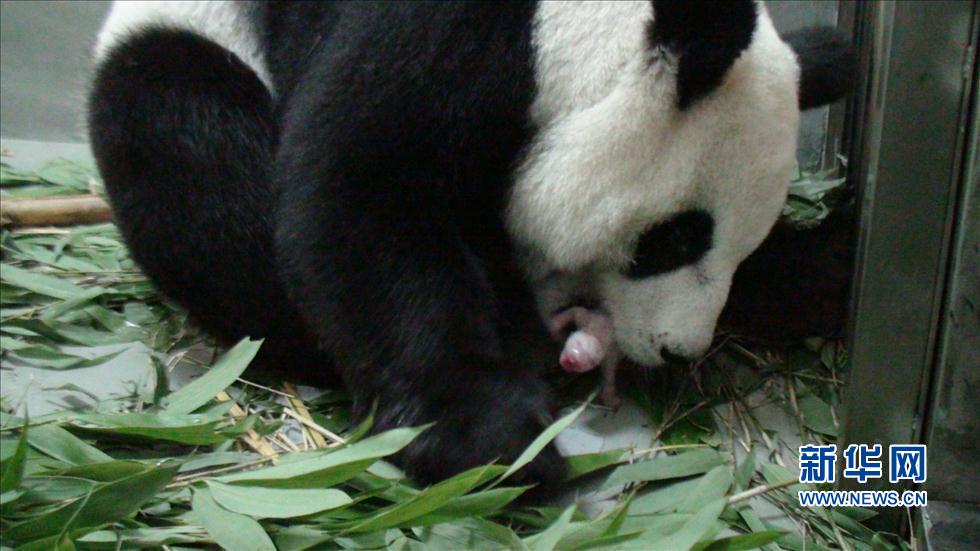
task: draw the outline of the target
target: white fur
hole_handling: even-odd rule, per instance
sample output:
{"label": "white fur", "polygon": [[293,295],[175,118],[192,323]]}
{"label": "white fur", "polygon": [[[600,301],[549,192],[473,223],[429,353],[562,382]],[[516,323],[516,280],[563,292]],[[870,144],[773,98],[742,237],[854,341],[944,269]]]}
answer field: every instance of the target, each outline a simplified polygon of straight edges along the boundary
{"label": "white fur", "polygon": [[[652,365],[661,364],[660,349],[665,345],[678,354],[698,355],[708,347],[735,268],[761,242],[775,221],[784,202],[794,160],[799,119],[797,92],[799,68],[792,50],[779,39],[762,4],[754,37],[717,89],[682,113],[677,107],[674,60],[646,47],[645,28],[653,16],[649,2],[613,3],[544,3],[536,16],[534,40],[538,95],[531,112],[541,130],[518,172],[508,209],[508,228],[524,250],[528,274],[537,287],[539,306],[547,316],[587,285],[612,315],[618,344],[633,360]],[[686,209],[705,209],[715,218],[714,246],[699,263],[667,274],[633,281],[620,274],[643,230]]]}
{"label": "white fur", "polygon": [[96,61],[104,58],[112,46],[123,40],[131,33],[150,26],[161,26],[192,31],[214,42],[232,52],[253,70],[271,92],[272,84],[257,31],[247,16],[247,11],[254,8],[253,3],[233,0],[207,1],[124,1],[116,0],[113,4],[96,42],[95,53]]}

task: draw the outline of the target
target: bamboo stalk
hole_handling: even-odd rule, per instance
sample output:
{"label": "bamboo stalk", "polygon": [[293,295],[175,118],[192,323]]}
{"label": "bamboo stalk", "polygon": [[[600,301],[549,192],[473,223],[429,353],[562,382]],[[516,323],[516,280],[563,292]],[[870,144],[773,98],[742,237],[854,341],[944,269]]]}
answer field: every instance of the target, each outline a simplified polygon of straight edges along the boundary
{"label": "bamboo stalk", "polygon": [[67,195],[36,198],[4,198],[0,203],[0,220],[4,225],[25,226],[64,226],[112,221],[111,207],[101,198],[95,195],[86,194],[84,195]]}

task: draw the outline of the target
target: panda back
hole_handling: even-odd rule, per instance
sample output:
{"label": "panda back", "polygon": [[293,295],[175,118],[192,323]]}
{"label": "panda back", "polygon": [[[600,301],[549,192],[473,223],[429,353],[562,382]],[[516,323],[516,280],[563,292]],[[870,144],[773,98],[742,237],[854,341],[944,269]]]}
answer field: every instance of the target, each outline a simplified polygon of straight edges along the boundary
{"label": "panda back", "polygon": [[112,48],[133,34],[147,29],[163,27],[191,31],[214,42],[233,53],[254,72],[271,92],[272,84],[263,50],[258,20],[259,7],[256,3],[225,0],[198,2],[172,1],[117,1],[113,3],[96,41],[95,56],[97,62],[101,62]]}

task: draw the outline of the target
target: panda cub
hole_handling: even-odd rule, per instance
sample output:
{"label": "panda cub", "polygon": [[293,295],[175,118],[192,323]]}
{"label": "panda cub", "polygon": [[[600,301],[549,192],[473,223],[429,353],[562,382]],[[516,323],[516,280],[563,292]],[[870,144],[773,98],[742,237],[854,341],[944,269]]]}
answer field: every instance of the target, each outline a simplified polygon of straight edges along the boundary
{"label": "panda cub", "polygon": [[[293,378],[316,385],[338,376],[352,393],[356,416],[374,415],[374,431],[435,422],[397,458],[412,476],[425,484],[488,461],[512,462],[547,423],[551,402],[541,369],[522,367],[513,342],[546,331],[546,324],[569,308],[590,305],[600,311],[605,345],[646,366],[704,353],[737,265],[762,241],[780,213],[793,165],[800,110],[834,101],[846,91],[846,48],[829,29],[779,37],[761,1],[721,2],[286,2],[117,2],[99,36],[88,113],[91,143],[121,230],[136,260],[165,294],[188,309],[199,324],[224,342],[247,336],[266,338],[259,364],[290,370]],[[565,468],[557,451],[550,446],[517,475],[545,496],[559,486]]]}

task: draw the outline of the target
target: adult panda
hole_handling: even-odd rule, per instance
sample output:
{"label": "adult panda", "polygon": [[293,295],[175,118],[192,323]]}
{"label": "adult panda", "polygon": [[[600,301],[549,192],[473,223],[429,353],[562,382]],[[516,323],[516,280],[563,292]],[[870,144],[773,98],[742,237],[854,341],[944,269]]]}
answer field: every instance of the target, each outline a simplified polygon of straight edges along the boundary
{"label": "adult panda", "polygon": [[[219,338],[265,337],[266,360],[287,364],[315,384],[336,365],[362,416],[376,403],[375,430],[436,422],[398,458],[411,474],[425,483],[494,459],[513,460],[538,433],[547,417],[550,398],[539,369],[519,368],[509,343],[542,325],[530,308],[533,288],[544,313],[581,301],[597,304],[610,314],[617,344],[632,360],[652,366],[674,357],[694,357],[706,349],[736,266],[765,238],[784,202],[795,151],[800,109],[828,103],[845,93],[846,49],[830,30],[813,30],[780,40],[761,2],[655,2],[360,3],[127,2],[114,4],[96,47],[97,69],[89,100],[90,139],[120,226],[136,260],[165,292]],[[563,462],[550,447],[518,475],[547,494],[563,476]]]}

